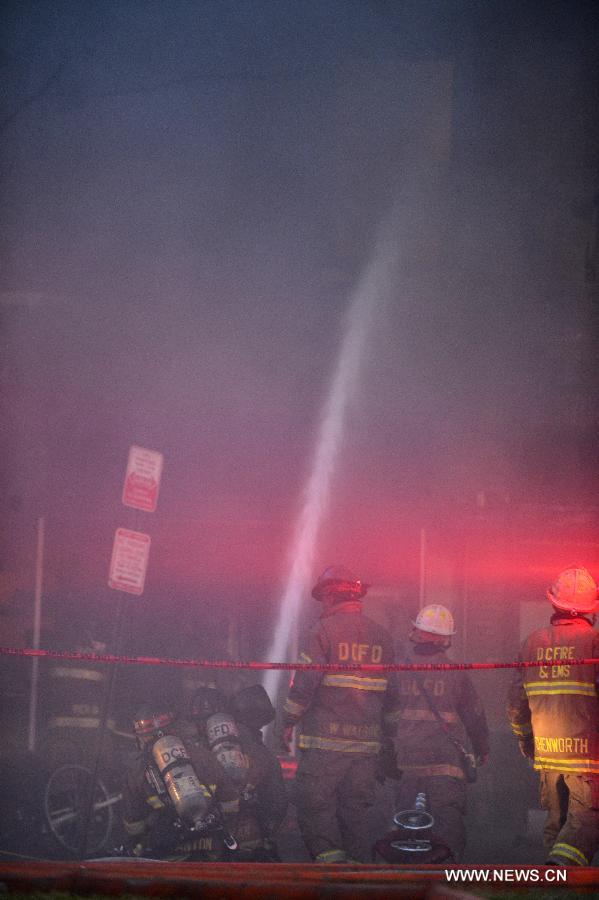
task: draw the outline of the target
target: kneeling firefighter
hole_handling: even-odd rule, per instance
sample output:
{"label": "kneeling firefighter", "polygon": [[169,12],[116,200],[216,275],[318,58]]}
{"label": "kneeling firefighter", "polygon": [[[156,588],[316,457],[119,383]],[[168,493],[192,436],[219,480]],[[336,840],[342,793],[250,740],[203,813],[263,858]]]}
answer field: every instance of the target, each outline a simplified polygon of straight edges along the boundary
{"label": "kneeling firefighter", "polygon": [[[419,856],[419,862],[441,862],[443,855],[447,861],[460,862],[465,846],[465,817],[467,782],[476,780],[476,768],[486,762],[489,752],[489,737],[485,713],[480,699],[466,672],[435,670],[429,673],[415,670],[399,672],[399,681],[402,706],[396,741],[398,763],[404,774],[396,793],[396,806],[401,811],[410,811],[414,806],[415,799],[420,793],[425,796],[427,809],[434,820],[432,839],[435,854],[429,858]],[[445,606],[434,604],[425,607],[419,611],[409,636],[412,647],[406,662],[450,663],[446,653],[455,632],[453,616]],[[467,735],[474,753],[469,753],[463,742]]]}
{"label": "kneeling firefighter", "polygon": [[[312,859],[324,863],[352,861],[367,862],[371,860],[368,814],[374,803],[380,753],[386,736],[394,734],[398,713],[396,678],[391,672],[340,671],[296,670],[277,730],[282,746],[288,752],[294,726],[299,723],[298,745],[300,756],[294,789],[300,831]],[[344,567],[334,566],[323,571],[311,594],[324,608],[300,656],[300,662],[326,664],[394,664],[393,641],[387,630],[363,614],[362,603],[368,587]]]}
{"label": "kneeling firefighter", "polygon": [[[196,746],[203,751],[212,753],[228,780],[235,785],[238,793],[238,808],[226,816],[227,825],[238,843],[237,859],[247,861],[279,861],[276,845],[276,834],[284,818],[288,805],[285,785],[278,760],[257,738],[261,727],[274,717],[274,710],[264,689],[259,685],[244,689],[228,700],[215,688],[202,688],[192,697],[191,716],[196,728]],[[239,720],[248,717],[249,727]]]}
{"label": "kneeling firefighter", "polygon": [[123,793],[124,812],[123,825],[129,840],[129,849],[135,856],[154,856],[167,859],[195,859],[226,860],[236,848],[236,843],[225,826],[223,814],[227,814],[230,805],[237,806],[236,791],[210,753],[186,745],[177,734],[172,713],[161,706],[146,706],[139,710],[134,719],[134,730],[138,741],[139,753],[127,772]]}

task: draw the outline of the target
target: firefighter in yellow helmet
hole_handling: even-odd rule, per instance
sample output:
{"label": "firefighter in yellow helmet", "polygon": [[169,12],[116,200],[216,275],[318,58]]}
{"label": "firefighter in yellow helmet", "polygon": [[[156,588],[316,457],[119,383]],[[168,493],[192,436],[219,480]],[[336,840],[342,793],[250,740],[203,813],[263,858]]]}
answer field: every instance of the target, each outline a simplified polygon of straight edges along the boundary
{"label": "firefighter in yellow helmet", "polygon": [[553,612],[549,625],[534,632],[523,643],[520,660],[540,662],[539,666],[517,669],[509,692],[508,715],[523,754],[534,761],[534,768],[540,772],[541,805],[547,812],[544,834],[546,860],[549,864],[588,866],[599,846],[599,665],[573,665],[572,660],[599,657],[599,634],[593,626],[599,605],[597,585],[586,568],[572,567],[562,572],[547,593]]}
{"label": "firefighter in yellow helmet", "polygon": [[[402,708],[397,734],[397,764],[404,774],[395,795],[397,810],[411,810],[419,793],[425,793],[427,808],[434,818],[433,832],[436,856],[428,862],[460,861],[465,847],[465,817],[467,782],[476,778],[476,768],[486,762],[489,752],[489,739],[486,718],[480,698],[466,672],[434,670],[429,672],[413,670],[398,673]],[[414,621],[410,637],[411,646],[407,661],[413,663],[450,663],[446,651],[450,647],[455,628],[452,613],[443,605],[433,604],[422,608]],[[471,745],[472,753],[468,749],[466,737]]]}
{"label": "firefighter in yellow helmet", "polygon": [[[295,797],[300,831],[312,859],[318,862],[372,861],[368,829],[368,813],[374,802],[378,758],[384,734],[395,730],[397,713],[395,679],[384,672],[298,670],[295,674],[279,725],[279,732],[289,742],[293,727],[299,723],[298,745],[300,757],[295,784]],[[363,614],[361,604],[368,588],[345,567],[333,566],[322,572],[311,594],[322,605],[322,612],[300,656],[300,662],[327,664],[384,664],[394,662],[392,639],[387,630]]]}

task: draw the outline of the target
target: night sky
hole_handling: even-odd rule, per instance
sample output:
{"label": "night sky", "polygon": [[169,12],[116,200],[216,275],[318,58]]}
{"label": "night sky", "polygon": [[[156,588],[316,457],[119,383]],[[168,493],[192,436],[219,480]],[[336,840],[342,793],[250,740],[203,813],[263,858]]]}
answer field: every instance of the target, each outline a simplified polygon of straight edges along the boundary
{"label": "night sky", "polygon": [[[0,152],[2,208],[1,266],[3,467],[2,600],[32,589],[36,518],[45,516],[47,532],[45,586],[57,608],[112,601],[106,584],[113,532],[119,524],[151,533],[153,544],[144,602],[161,614],[237,602],[249,626],[266,631],[288,567],[290,544],[313,454],[324,399],[334,372],[352,289],[374,253],[379,225],[393,209],[398,262],[394,284],[377,310],[352,396],[316,553],[317,568],[342,561],[371,582],[409,582],[418,570],[418,531],[426,525],[446,547],[460,547],[476,509],[552,543],[512,558],[480,557],[481,570],[505,580],[537,578],[539,586],[583,551],[581,562],[599,574],[597,519],[597,310],[589,293],[589,245],[599,181],[598,36],[596,6],[589,2],[306,0],[34,2],[5,2],[0,43],[4,91]],[[119,503],[130,444],[162,451],[166,462],[157,513],[135,515]]]}

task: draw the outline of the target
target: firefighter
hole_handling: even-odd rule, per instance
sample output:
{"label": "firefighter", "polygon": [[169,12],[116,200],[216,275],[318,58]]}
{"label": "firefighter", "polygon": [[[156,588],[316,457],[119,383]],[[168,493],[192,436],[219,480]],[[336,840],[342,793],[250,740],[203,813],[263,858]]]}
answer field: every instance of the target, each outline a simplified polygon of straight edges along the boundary
{"label": "firefighter", "polygon": [[[297,670],[276,729],[282,745],[288,753],[294,726],[299,723],[297,744],[301,752],[295,783],[295,796],[299,829],[312,859],[321,863],[370,862],[371,856],[367,816],[374,802],[378,758],[385,734],[392,734],[396,726],[397,707],[396,681],[384,672],[373,673],[340,671]],[[338,664],[393,664],[393,640],[387,630],[363,614],[362,603],[368,587],[344,567],[334,566],[323,571],[311,593],[324,608],[299,659],[303,663]]]}
{"label": "firefighter", "polygon": [[549,625],[534,632],[524,641],[520,656],[521,661],[535,661],[541,665],[517,670],[509,692],[508,716],[523,755],[534,761],[534,768],[540,772],[540,806],[548,812],[543,836],[547,864],[589,866],[599,846],[599,665],[572,665],[574,659],[599,658],[599,635],[593,627],[599,605],[599,595],[595,581],[585,568],[571,567],[562,572],[546,595],[553,608]]}
{"label": "firefighter", "polygon": [[201,748],[191,748],[189,740],[183,742],[178,735],[173,714],[162,703],[142,707],[134,717],[134,729],[140,751],[127,772],[123,793],[123,823],[130,853],[136,856],[155,856],[168,859],[196,858],[211,860],[225,860],[236,846],[224,825],[224,816],[238,809],[237,791],[224,774],[212,754]]}
{"label": "firefighter", "polygon": [[[205,752],[211,752],[238,791],[238,808],[227,815],[227,823],[238,844],[237,858],[241,861],[268,862],[280,861],[276,846],[276,835],[286,814],[288,803],[286,788],[278,759],[261,741],[261,735],[257,727],[249,728],[232,715],[232,711],[243,712],[246,689],[228,700],[217,688],[204,687],[198,690],[192,699],[191,718],[195,727],[195,744]],[[252,703],[250,710],[256,712],[256,704]],[[269,706],[268,696],[264,693]],[[253,723],[259,724],[260,718]]]}
{"label": "firefighter", "polygon": [[[399,672],[399,685],[402,706],[396,741],[398,765],[404,774],[396,793],[396,803],[399,811],[411,809],[418,794],[424,792],[427,808],[434,818],[434,843],[444,846],[446,861],[460,862],[464,852],[467,781],[475,779],[476,767],[485,763],[489,753],[489,737],[485,713],[480,699],[466,672],[433,670],[429,673],[418,671]],[[452,613],[443,605],[431,604],[419,611],[409,636],[411,645],[407,661],[414,663],[450,663],[447,654],[455,628]],[[469,753],[464,743],[465,734],[472,745],[473,755]],[[434,862],[440,862],[438,848]]]}
{"label": "firefighter", "polygon": [[[68,762],[93,763],[99,742],[99,735],[109,676],[108,665],[83,658],[81,660],[57,659],[50,662],[45,676],[42,697],[42,705],[45,718],[47,755],[51,766],[57,766]],[[75,643],[75,652],[84,656],[106,654],[107,644],[100,639],[97,630],[91,627],[84,630],[83,639]],[[111,762],[109,745],[105,742],[103,765],[109,767]],[[115,728],[114,718],[110,718],[106,724],[110,730]]]}

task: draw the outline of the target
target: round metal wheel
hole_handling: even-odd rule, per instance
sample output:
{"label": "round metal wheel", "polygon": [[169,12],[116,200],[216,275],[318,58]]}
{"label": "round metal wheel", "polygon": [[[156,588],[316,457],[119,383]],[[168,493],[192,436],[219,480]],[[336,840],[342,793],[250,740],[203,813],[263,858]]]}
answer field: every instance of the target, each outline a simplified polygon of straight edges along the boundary
{"label": "round metal wheel", "polygon": [[119,794],[110,794],[101,778],[96,778],[93,791],[93,805],[87,826],[87,835],[84,843],[83,830],[88,811],[89,795],[92,779],[92,772],[86,767],[75,764],[68,764],[60,767],[52,773],[45,788],[44,799],[44,811],[46,820],[52,834],[59,844],[71,854],[77,855],[83,850],[85,855],[95,853],[106,847],[111,833],[114,819],[113,807],[121,798]]}

